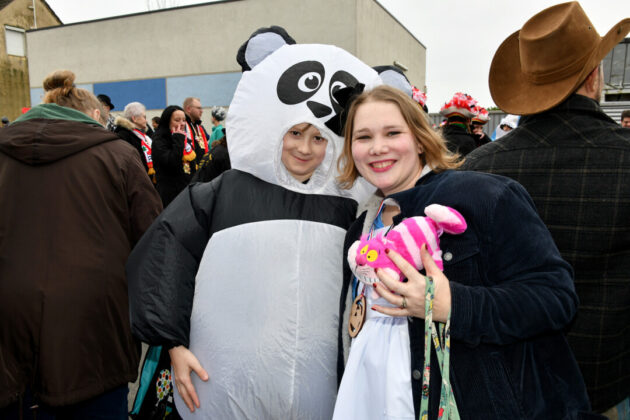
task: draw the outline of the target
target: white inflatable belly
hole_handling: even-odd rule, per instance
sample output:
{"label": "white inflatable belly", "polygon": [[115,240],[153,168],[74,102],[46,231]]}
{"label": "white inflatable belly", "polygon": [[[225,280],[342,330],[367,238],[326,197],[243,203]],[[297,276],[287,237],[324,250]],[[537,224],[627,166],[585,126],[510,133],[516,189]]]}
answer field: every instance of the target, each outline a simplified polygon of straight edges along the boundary
{"label": "white inflatable belly", "polygon": [[225,419],[331,419],[336,393],[336,375],[338,308],[342,279],[342,249],[345,230],[332,225],[298,220],[275,220],[241,225],[215,233],[205,250],[197,277],[191,321],[190,348],[210,375],[209,381],[204,383],[193,373],[193,382],[200,398],[201,408],[192,415],[177,393],[175,397],[178,410],[184,418]]}

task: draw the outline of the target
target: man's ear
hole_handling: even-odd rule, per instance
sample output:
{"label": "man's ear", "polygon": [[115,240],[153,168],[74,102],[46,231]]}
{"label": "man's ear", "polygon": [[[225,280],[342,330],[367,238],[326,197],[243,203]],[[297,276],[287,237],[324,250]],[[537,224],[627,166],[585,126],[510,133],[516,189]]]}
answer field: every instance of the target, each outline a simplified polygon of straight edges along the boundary
{"label": "man's ear", "polygon": [[100,123],[101,122],[100,117],[101,117],[101,113],[99,109],[94,109],[91,114],[90,116],[96,121]]}
{"label": "man's ear", "polygon": [[595,69],[591,71],[587,77],[587,80],[589,84],[589,88],[594,89],[598,88],[597,87],[597,78],[599,74],[599,66],[595,68]]}
{"label": "man's ear", "polygon": [[600,92],[596,92],[599,87],[597,80],[599,72],[599,65],[590,72],[584,81],[580,86],[576,92],[577,93],[589,97],[594,97],[595,93],[599,97]]}

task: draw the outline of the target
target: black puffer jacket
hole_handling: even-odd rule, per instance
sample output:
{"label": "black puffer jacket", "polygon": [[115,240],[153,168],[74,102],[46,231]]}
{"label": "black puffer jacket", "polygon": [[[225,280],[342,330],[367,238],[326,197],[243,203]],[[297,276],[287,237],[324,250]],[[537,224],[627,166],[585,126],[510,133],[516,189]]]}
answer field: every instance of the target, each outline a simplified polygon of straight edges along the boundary
{"label": "black puffer jacket", "polygon": [[191,182],[207,182],[211,181],[225,171],[231,168],[230,160],[227,146],[223,144],[218,144],[209,151],[201,160],[199,169],[193,177]]}

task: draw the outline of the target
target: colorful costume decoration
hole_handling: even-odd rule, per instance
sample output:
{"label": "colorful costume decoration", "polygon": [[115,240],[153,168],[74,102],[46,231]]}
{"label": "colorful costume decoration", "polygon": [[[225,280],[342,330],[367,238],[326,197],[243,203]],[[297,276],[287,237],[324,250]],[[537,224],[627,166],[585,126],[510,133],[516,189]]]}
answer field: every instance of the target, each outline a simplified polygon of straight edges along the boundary
{"label": "colorful costume decoration", "polygon": [[459,116],[466,118],[474,117],[475,113],[475,108],[477,105],[477,101],[467,94],[459,92],[457,92],[449,101],[444,104],[440,110],[440,114],[446,117]]}
{"label": "colorful costume decoration", "polygon": [[484,108],[478,105],[473,108],[473,111],[475,115],[471,118],[472,123],[476,123],[482,125],[486,124],[489,120],[489,115],[488,111]]}

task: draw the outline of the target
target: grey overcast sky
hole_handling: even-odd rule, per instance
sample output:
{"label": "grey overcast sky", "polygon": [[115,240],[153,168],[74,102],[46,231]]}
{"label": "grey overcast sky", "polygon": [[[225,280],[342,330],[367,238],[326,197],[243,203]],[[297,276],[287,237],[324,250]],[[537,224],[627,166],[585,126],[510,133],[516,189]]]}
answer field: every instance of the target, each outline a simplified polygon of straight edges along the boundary
{"label": "grey overcast sky", "polygon": [[[435,112],[457,91],[467,92],[479,101],[482,106],[489,107],[494,105],[489,92],[487,80],[490,63],[497,47],[508,35],[517,30],[533,15],[547,7],[564,1],[554,0],[387,0],[377,0],[413,34],[427,49],[426,87],[430,112]],[[156,9],[158,5],[180,6],[207,2],[209,0],[46,0],[51,7],[64,23],[70,23],[140,12]],[[580,0],[581,5],[602,37],[616,22],[630,16],[630,0]],[[419,85],[420,81],[410,80],[414,84]]]}

